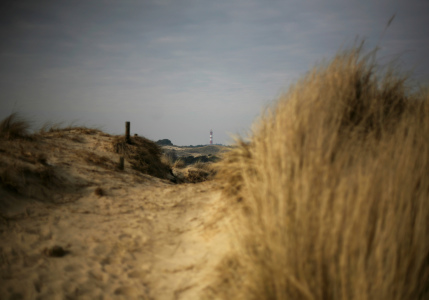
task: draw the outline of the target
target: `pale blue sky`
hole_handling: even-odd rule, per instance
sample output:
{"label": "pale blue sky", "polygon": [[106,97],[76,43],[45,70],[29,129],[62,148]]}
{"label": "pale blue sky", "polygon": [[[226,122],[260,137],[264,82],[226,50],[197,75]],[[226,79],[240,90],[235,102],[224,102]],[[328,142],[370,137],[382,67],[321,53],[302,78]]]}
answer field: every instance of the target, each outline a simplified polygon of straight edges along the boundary
{"label": "pale blue sky", "polygon": [[245,133],[266,104],[273,100],[285,89],[318,62],[331,57],[341,48],[351,46],[357,38],[366,38],[368,51],[376,46],[390,17],[396,13],[396,17],[381,40],[379,56],[381,63],[396,59],[406,71],[412,69],[414,82],[428,82],[429,76],[429,0],[351,0],[291,0],[285,1],[263,0],[221,0],[217,1],[179,0],[122,0],[50,1],[25,0],[2,2],[0,24],[0,119],[17,110],[32,120],[36,126],[47,121],[68,123],[77,119],[77,124],[97,126],[110,133],[123,133],[124,121],[131,121],[132,132],[155,140],[167,138],[177,145],[206,144],[209,140],[209,130],[214,129],[214,143],[230,143],[229,134]]}

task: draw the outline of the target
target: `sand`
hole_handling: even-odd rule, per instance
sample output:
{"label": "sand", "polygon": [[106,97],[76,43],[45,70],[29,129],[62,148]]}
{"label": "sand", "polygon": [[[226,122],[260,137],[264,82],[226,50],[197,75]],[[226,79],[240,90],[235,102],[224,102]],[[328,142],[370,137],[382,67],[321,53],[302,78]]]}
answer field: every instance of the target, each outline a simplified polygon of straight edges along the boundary
{"label": "sand", "polygon": [[[229,249],[228,237],[225,230],[228,220],[222,207],[221,195],[214,181],[195,184],[174,184],[169,181],[138,173],[127,165],[124,171],[120,172],[101,166],[88,164],[76,151],[97,151],[114,162],[117,158],[108,146],[112,138],[101,133],[91,135],[86,135],[78,143],[66,135],[43,140],[50,145],[61,140],[62,150],[49,152],[47,163],[57,167],[56,172],[63,172],[62,181],[74,186],[73,190],[55,191],[55,201],[43,201],[32,199],[25,195],[3,194],[2,214],[0,220],[0,299],[201,299],[205,289],[213,280],[215,266]],[[79,185],[75,182],[79,177]]]}

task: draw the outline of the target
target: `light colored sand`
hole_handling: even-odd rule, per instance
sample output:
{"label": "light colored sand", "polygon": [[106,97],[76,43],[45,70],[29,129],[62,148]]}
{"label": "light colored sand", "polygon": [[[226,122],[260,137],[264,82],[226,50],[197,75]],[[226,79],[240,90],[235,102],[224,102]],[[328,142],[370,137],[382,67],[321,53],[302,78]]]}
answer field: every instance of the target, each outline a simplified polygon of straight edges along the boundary
{"label": "light colored sand", "polygon": [[[75,157],[74,163],[67,166],[67,174],[79,174],[81,185],[73,195],[69,203],[53,204],[22,200],[20,209],[13,208],[0,219],[0,299],[201,299],[201,292],[210,282],[215,265],[229,248],[228,238],[224,230],[227,220],[221,210],[220,193],[213,182],[194,184],[173,185],[167,181],[144,175],[140,175],[129,169],[123,172],[115,172],[96,167],[90,167]],[[75,145],[76,150],[97,144],[97,152],[106,147],[101,140],[109,138],[88,136],[88,143]],[[69,253],[62,257],[51,257],[45,254],[44,249],[59,245]],[[50,163],[60,164],[65,156],[52,155]],[[98,196],[93,192],[98,187],[102,187],[105,196]]]}

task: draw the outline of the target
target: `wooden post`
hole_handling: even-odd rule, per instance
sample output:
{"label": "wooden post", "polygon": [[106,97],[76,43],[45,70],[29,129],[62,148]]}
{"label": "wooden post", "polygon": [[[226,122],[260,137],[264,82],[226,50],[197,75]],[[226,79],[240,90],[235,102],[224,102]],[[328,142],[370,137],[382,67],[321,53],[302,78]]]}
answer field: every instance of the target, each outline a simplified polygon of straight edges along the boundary
{"label": "wooden post", "polygon": [[124,170],[124,157],[122,156],[120,156],[119,164],[119,168],[120,170]]}
{"label": "wooden post", "polygon": [[130,122],[128,121],[127,120],[126,125],[125,141],[126,143],[130,143],[131,142],[130,137]]}

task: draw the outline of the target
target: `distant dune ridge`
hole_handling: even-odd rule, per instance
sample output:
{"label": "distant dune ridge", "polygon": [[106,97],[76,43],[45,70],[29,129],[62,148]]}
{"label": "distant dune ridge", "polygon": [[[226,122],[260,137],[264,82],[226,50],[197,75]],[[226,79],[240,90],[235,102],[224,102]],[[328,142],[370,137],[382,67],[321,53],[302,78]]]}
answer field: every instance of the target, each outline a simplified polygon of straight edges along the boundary
{"label": "distant dune ridge", "polygon": [[0,123],[0,197],[0,208],[4,205],[13,204],[15,198],[26,197],[46,202],[63,202],[64,194],[69,190],[71,194],[82,187],[82,181],[79,174],[83,170],[98,166],[97,172],[103,172],[107,175],[117,172],[119,155],[124,155],[129,167],[144,174],[148,174],[163,179],[172,179],[171,170],[169,166],[161,162],[161,148],[153,142],[141,137],[131,137],[131,144],[126,144],[123,137],[117,137],[109,135],[98,130],[84,127],[44,128],[39,132],[32,134],[28,132],[29,124],[17,114],[13,114]]}
{"label": "distant dune ridge", "polygon": [[237,241],[236,252],[226,257],[218,269],[221,278],[212,290],[212,298],[221,299],[429,299],[429,96],[427,88],[412,92],[407,85],[407,79],[392,68],[380,68],[375,61],[375,51],[364,56],[363,45],[337,54],[332,60],[313,69],[281,96],[273,107],[268,108],[255,125],[249,143],[238,140],[237,147],[227,153],[218,173],[218,178],[222,181],[231,206],[236,208],[237,218],[234,230]]}

